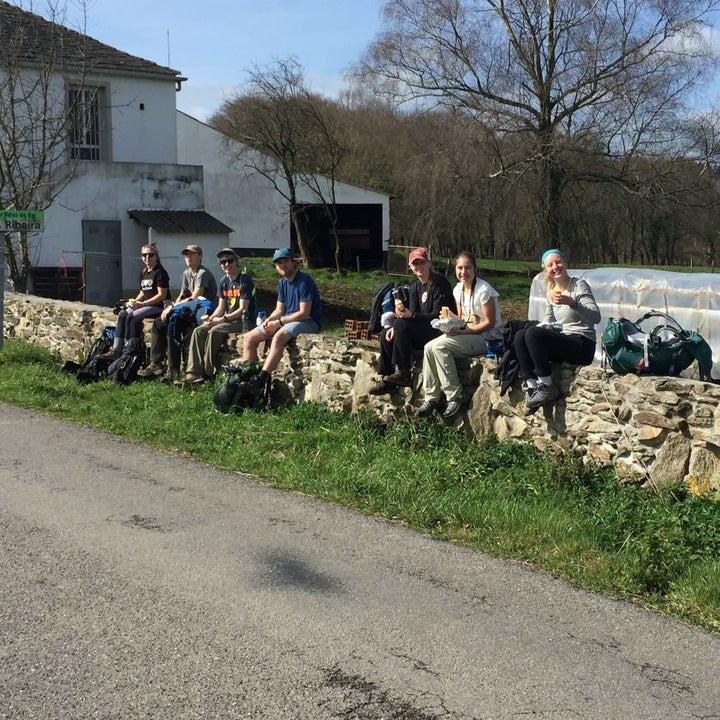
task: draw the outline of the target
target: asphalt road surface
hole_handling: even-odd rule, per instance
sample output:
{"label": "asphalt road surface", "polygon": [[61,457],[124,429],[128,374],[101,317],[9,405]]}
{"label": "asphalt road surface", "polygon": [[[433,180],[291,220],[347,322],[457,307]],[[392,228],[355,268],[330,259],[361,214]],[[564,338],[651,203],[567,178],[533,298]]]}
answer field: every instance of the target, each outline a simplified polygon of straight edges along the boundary
{"label": "asphalt road surface", "polygon": [[590,593],[522,566],[438,542],[395,526],[295,494],[273,490],[240,474],[227,473],[107,435],[0,404],[0,718],[132,720],[234,719],[457,720],[569,720],[574,719],[671,720],[720,718],[720,636]]}

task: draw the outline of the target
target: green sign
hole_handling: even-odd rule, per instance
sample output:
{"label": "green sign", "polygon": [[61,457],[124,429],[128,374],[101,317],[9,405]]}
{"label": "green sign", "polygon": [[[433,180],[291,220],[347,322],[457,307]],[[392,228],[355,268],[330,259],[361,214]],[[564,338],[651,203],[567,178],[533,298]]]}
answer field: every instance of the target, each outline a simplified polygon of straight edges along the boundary
{"label": "green sign", "polygon": [[0,210],[0,231],[7,232],[16,232],[20,231],[33,232],[41,232],[44,228],[44,211],[20,210]]}

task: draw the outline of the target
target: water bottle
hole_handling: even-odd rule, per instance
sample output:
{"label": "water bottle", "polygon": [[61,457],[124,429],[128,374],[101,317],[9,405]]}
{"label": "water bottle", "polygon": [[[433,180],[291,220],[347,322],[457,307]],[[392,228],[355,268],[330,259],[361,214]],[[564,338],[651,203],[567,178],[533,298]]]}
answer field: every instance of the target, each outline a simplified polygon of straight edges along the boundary
{"label": "water bottle", "polygon": [[249,330],[249,319],[247,310],[246,310],[241,313],[242,330],[243,334]]}
{"label": "water bottle", "polygon": [[265,321],[266,315],[268,314],[264,311],[259,311],[257,314],[256,324],[257,326],[261,326]]}

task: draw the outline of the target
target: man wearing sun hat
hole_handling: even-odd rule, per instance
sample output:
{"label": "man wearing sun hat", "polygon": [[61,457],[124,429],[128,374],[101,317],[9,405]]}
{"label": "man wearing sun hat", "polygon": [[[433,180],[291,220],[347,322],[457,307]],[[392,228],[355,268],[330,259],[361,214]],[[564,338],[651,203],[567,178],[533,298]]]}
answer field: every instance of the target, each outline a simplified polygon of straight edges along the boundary
{"label": "man wearing sun hat", "polygon": [[381,378],[368,392],[374,395],[382,395],[397,392],[400,386],[412,386],[411,368],[413,351],[422,349],[427,342],[440,335],[440,331],[431,326],[431,321],[439,317],[442,306],[456,307],[450,283],[445,277],[434,271],[427,249],[419,247],[410,251],[408,259],[410,269],[418,280],[409,286],[409,307],[395,307],[395,322],[380,334],[380,356],[377,371]]}
{"label": "man wearing sun hat", "polygon": [[[148,367],[138,371],[139,377],[151,377],[163,375],[163,363],[167,353],[168,365],[165,374],[165,381],[172,381],[174,375],[180,372],[181,352],[192,329],[189,325],[171,321],[172,316],[179,313],[184,308],[189,308],[194,314],[201,315],[211,312],[216,307],[217,293],[217,282],[211,271],[202,265],[203,252],[201,247],[195,244],[189,244],[181,252],[187,265],[182,274],[180,291],[174,303],[170,303],[153,323],[151,336],[150,361]],[[172,338],[168,338],[168,328],[170,324],[178,331]]]}
{"label": "man wearing sun hat", "polygon": [[285,347],[289,342],[302,333],[319,333],[322,319],[322,305],[317,285],[310,275],[299,270],[289,248],[279,248],[274,253],[272,259],[275,268],[280,276],[276,307],[256,330],[246,334],[243,343],[243,362],[258,361],[258,347],[263,342],[270,341],[270,347],[265,358],[261,372],[250,381],[259,385],[266,383],[269,377],[278,365]]}

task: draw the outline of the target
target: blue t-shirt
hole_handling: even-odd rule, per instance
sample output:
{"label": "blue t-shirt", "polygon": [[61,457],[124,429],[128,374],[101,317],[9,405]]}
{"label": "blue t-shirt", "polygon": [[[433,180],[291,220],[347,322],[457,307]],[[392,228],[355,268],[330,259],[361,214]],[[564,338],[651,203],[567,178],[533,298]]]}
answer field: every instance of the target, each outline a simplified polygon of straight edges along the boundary
{"label": "blue t-shirt", "polygon": [[322,307],[319,292],[316,284],[312,277],[304,272],[298,271],[292,281],[288,282],[286,278],[280,278],[278,288],[278,301],[284,305],[284,314],[290,314],[298,311],[301,302],[311,302],[310,318],[320,326],[322,318]]}

